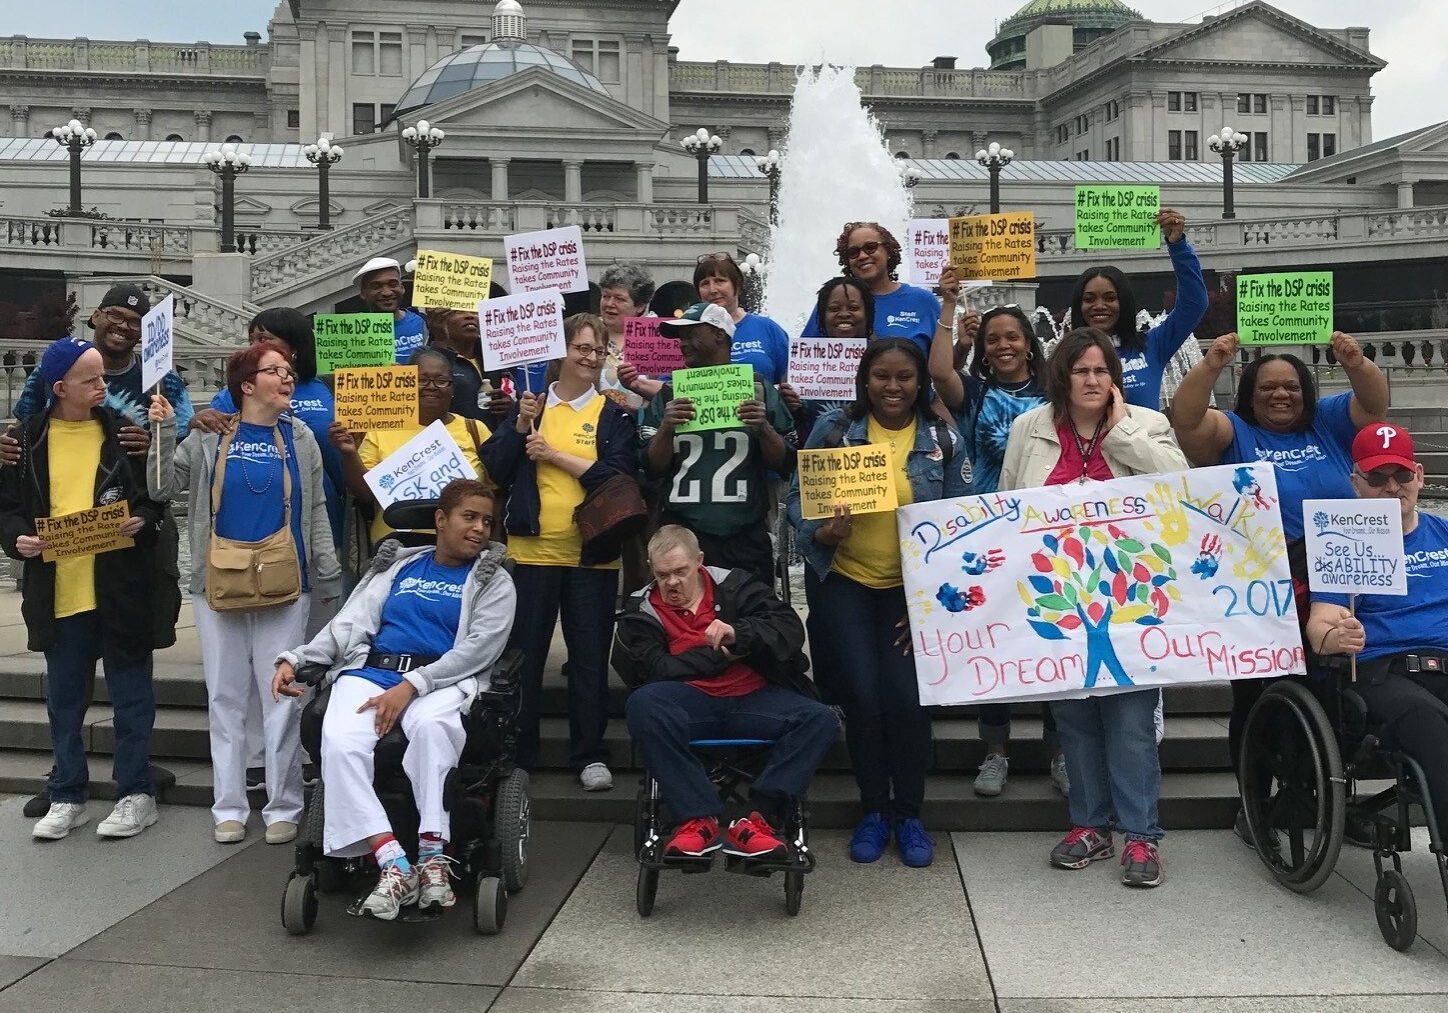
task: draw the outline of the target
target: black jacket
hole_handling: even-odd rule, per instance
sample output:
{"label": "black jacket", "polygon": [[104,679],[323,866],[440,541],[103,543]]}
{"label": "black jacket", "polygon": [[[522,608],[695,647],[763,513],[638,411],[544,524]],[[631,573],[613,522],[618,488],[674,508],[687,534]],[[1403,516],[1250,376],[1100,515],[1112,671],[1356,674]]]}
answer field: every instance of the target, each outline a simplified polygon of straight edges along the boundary
{"label": "black jacket", "polygon": [[[122,645],[133,651],[161,650],[175,643],[175,629],[181,601],[177,563],[178,532],[168,506],[149,500],[143,471],[145,460],[127,455],[118,440],[119,428],[129,422],[109,409],[100,406],[93,411],[105,432],[93,494],[93,505],[105,505],[123,499],[129,502],[130,513],[146,520],[132,548],[95,555],[96,606],[106,642]],[[6,554],[18,560],[17,537],[36,534],[34,518],[50,516],[49,414],[38,413],[25,420],[18,435],[22,455],[18,466],[0,468],[0,545]],[[22,578],[22,613],[27,626],[29,650],[46,651],[54,645],[55,566],[38,556],[25,560]]]}
{"label": "black jacket", "polygon": [[758,671],[767,681],[815,699],[819,696],[807,674],[810,665],[802,650],[806,634],[798,614],[774,595],[771,589],[744,570],[708,569],[715,582],[714,605],[717,618],[735,628],[735,643],[730,651],[734,658],[707,647],[695,648],[676,655],[670,653],[666,632],[649,598],[653,582],[629,598],[617,621],[611,664],[630,689],[659,680],[700,681],[716,676],[738,659]]}
{"label": "black jacket", "polygon": [[[515,430],[518,413],[516,405],[504,421],[497,426],[481,449],[482,461],[491,479],[507,492],[504,507],[504,527],[509,535],[536,536],[540,533],[540,499],[534,462],[526,456],[526,437]],[[585,492],[589,493],[616,474],[636,478],[639,447],[636,423],[630,414],[605,397],[597,432],[597,461],[579,480]],[[599,559],[586,547],[580,558],[580,566],[592,566],[613,561],[618,555]]]}

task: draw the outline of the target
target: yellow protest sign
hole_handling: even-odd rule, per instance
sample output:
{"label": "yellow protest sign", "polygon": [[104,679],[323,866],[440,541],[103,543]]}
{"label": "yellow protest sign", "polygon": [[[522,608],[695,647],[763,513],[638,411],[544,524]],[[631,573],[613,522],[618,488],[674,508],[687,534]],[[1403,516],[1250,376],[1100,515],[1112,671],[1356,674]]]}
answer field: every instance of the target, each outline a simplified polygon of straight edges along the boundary
{"label": "yellow protest sign", "polygon": [[446,308],[476,312],[478,303],[489,298],[493,263],[490,258],[419,249],[413,284],[412,304],[417,307]]}
{"label": "yellow protest sign", "polygon": [[798,451],[797,461],[802,517],[807,520],[832,518],[835,504],[848,505],[852,513],[859,514],[894,511],[898,506],[891,449],[888,444],[870,444],[861,446]]}
{"label": "yellow protest sign", "polygon": [[950,262],[959,269],[962,277],[978,279],[1003,280],[1036,278],[1035,218],[1032,212],[1012,212],[1008,213],[956,217],[949,219]]}
{"label": "yellow protest sign", "polygon": [[47,562],[80,556],[91,555],[134,547],[133,538],[119,535],[119,528],[130,517],[128,502],[122,500],[107,505],[55,516],[35,518],[36,534],[48,544],[41,557]]}
{"label": "yellow protest sign", "polygon": [[354,432],[405,430],[419,425],[418,389],[418,370],[416,366],[386,366],[340,369],[334,373],[335,419]]}

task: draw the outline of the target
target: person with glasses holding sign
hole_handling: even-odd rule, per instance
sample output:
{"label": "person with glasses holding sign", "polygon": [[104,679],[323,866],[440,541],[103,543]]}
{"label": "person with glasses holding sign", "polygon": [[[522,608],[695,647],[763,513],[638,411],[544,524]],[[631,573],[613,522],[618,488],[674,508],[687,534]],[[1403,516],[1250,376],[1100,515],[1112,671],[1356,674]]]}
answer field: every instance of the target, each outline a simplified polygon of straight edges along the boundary
{"label": "person with glasses holding sign", "polygon": [[[940,317],[940,306],[931,291],[898,281],[896,275],[903,258],[901,245],[888,229],[876,222],[851,222],[845,226],[837,241],[835,251],[844,274],[860,280],[870,289],[874,303],[873,333],[874,338],[904,338],[914,342],[928,360],[931,340]],[[802,332],[806,337],[823,334],[817,309],[812,312]]]}
{"label": "person with glasses holding sign", "polygon": [[164,397],[153,395],[149,418],[158,427],[145,468],[151,497],[160,500],[183,496],[187,502],[191,570],[190,585],[206,685],[214,788],[214,838],[219,844],[242,841],[251,809],[246,792],[246,717],[251,696],[259,694],[264,734],[267,802],[263,812],[267,844],[283,844],[295,839],[302,808],[302,751],[299,732],[300,709],[295,700],[273,701],[270,691],[275,657],[304,641],[312,594],[330,602],[340,593],[341,574],[326,508],[321,451],[309,428],[289,414],[296,378],[286,345],[264,340],[233,353],[227,361],[226,384],[239,411],[224,434],[199,432],[177,447],[177,419]]}

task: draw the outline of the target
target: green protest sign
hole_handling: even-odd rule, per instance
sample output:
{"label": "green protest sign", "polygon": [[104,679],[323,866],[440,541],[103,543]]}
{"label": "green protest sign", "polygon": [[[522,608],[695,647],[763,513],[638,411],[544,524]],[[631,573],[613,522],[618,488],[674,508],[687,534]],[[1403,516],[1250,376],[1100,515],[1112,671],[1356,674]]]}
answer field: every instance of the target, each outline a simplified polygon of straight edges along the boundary
{"label": "green protest sign", "polygon": [[396,349],[393,318],[389,313],[372,314],[318,315],[313,320],[318,374],[333,374],[337,369],[391,365],[395,363]]}
{"label": "green protest sign", "polygon": [[1332,272],[1301,272],[1278,274],[1238,275],[1236,296],[1237,328],[1241,345],[1296,344],[1326,343],[1331,340],[1334,322],[1334,283]]}
{"label": "green protest sign", "polygon": [[1091,185],[1075,187],[1076,223],[1075,242],[1077,249],[1114,248],[1154,249],[1160,246],[1161,234],[1155,218],[1160,210],[1160,188],[1156,186],[1124,186]]}
{"label": "green protest sign", "polygon": [[675,398],[688,398],[693,404],[696,413],[694,419],[678,428],[678,432],[696,432],[709,430],[741,427],[743,423],[737,417],[738,405],[755,397],[753,368],[746,363],[678,370],[672,374]]}

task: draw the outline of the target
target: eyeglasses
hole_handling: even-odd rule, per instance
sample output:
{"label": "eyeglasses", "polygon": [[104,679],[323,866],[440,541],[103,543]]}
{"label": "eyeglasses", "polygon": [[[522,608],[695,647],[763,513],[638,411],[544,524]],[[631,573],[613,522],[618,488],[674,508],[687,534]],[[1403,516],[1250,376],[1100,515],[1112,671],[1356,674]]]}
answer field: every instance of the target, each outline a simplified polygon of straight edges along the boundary
{"label": "eyeglasses", "polygon": [[445,389],[452,386],[453,382],[451,378],[423,377],[419,379],[418,387],[422,389],[429,389],[438,390]]}
{"label": "eyeglasses", "polygon": [[141,317],[113,307],[102,311],[107,321],[113,326],[139,331],[142,324]]}
{"label": "eyeglasses", "polygon": [[726,252],[705,253],[696,258],[696,264],[703,264],[718,261],[722,261],[731,263],[735,262],[733,256]]}
{"label": "eyeglasses", "polygon": [[571,350],[577,353],[581,358],[588,359],[596,357],[603,357],[607,355],[608,351],[607,346],[600,346],[576,344],[569,347]]}
{"label": "eyeglasses", "polygon": [[297,373],[289,367],[274,365],[267,367],[257,369],[253,374],[253,376],[265,373],[284,381],[291,381],[297,379]]}
{"label": "eyeglasses", "polygon": [[852,260],[856,259],[862,255],[867,256],[872,256],[878,252],[883,244],[878,241],[871,241],[860,245],[853,245],[846,248],[846,256],[848,260]]}
{"label": "eyeglasses", "polygon": [[1406,486],[1416,478],[1416,470],[1398,467],[1391,470],[1378,469],[1365,473],[1357,470],[1357,475],[1371,487],[1377,489],[1385,487],[1390,479],[1400,486]]}

